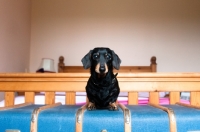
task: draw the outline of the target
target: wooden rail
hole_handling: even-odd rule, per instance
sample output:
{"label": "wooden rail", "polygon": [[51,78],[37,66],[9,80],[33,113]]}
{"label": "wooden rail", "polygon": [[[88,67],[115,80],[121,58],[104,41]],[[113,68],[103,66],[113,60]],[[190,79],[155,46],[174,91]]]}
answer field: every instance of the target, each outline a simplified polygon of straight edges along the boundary
{"label": "wooden rail", "polygon": [[[66,92],[66,104],[75,104],[75,92],[85,91],[85,87],[88,79],[90,75],[89,73],[57,73],[53,74],[43,73],[0,73],[0,91],[5,92],[5,106],[10,106],[14,104],[14,92],[25,92],[25,102],[30,102],[34,103],[35,92],[45,92],[45,104],[53,104],[55,101],[55,92]],[[136,74],[130,73],[121,73],[117,76],[119,83],[121,91],[128,92],[128,104],[138,104],[138,93],[143,91],[150,92],[150,103],[159,104],[159,96],[158,92],[170,92],[170,104],[174,104],[180,101],[180,91],[187,91],[191,92],[191,101],[190,99],[191,104],[196,106],[200,106],[200,73],[134,73]]]}

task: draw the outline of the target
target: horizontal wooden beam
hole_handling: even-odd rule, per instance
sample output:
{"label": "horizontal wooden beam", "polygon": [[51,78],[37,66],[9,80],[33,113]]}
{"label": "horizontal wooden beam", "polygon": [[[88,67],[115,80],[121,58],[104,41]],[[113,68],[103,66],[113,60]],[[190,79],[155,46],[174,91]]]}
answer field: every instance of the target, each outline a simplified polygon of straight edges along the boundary
{"label": "horizontal wooden beam", "polygon": [[[85,87],[90,74],[80,73],[75,73],[71,74],[67,73],[40,74],[36,73],[15,73],[17,74],[11,73],[13,74],[0,74],[0,91],[9,91],[7,92],[18,91],[36,92],[45,91],[52,92],[56,91],[71,92],[85,91]],[[191,91],[195,92],[200,91],[200,73],[146,73],[130,74],[125,74],[116,76],[118,77],[119,84],[121,91],[134,92],[139,92],[144,91],[153,92],[170,91],[174,92],[187,91]]]}

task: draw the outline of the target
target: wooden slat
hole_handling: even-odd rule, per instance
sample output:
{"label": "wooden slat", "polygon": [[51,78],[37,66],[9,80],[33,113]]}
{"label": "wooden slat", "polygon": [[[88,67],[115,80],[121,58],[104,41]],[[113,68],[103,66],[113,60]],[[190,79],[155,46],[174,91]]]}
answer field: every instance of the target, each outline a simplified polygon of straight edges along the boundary
{"label": "wooden slat", "polygon": [[159,92],[150,92],[149,95],[149,102],[153,104],[159,104]]}
{"label": "wooden slat", "polygon": [[54,104],[55,102],[55,92],[45,92],[45,104]]}
{"label": "wooden slat", "polygon": [[28,103],[34,103],[35,93],[36,92],[25,92],[25,102]]}
{"label": "wooden slat", "polygon": [[75,97],[76,93],[74,92],[66,92],[66,101],[65,101],[67,105],[75,105],[76,101]]}
{"label": "wooden slat", "polygon": [[10,106],[14,105],[14,102],[15,92],[5,92],[5,106]]}
{"label": "wooden slat", "polygon": [[138,103],[138,92],[128,92],[128,104],[131,105],[137,105]]}
{"label": "wooden slat", "polygon": [[170,104],[177,104],[175,103],[180,102],[180,92],[170,92],[170,96],[169,94],[170,100]]}
{"label": "wooden slat", "polygon": [[190,96],[191,105],[200,106],[200,92],[191,92],[191,96],[190,94],[191,98]]}

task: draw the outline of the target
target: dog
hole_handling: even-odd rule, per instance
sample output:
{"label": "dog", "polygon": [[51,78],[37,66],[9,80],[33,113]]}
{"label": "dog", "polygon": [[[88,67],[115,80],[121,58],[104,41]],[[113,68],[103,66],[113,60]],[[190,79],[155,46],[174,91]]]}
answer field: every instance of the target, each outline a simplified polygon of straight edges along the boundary
{"label": "dog", "polygon": [[119,87],[117,77],[116,79],[117,74],[113,75],[113,68],[119,70],[121,61],[117,54],[112,50],[108,48],[99,47],[97,48],[93,48],[95,49],[89,51],[81,60],[84,68],[86,69],[90,68],[90,76],[86,86],[86,91],[89,102],[87,108],[89,110],[101,109],[118,110],[117,106],[116,101],[120,92],[120,88]]}

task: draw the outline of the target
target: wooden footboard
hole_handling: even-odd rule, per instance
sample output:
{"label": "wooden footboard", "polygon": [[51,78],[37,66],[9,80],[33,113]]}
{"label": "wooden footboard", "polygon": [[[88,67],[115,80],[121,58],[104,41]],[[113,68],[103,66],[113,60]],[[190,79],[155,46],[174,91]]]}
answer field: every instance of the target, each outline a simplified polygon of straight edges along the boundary
{"label": "wooden footboard", "polygon": [[[53,104],[55,101],[55,92],[66,92],[66,104],[75,104],[75,92],[85,91],[86,84],[89,77],[89,73],[54,73],[56,74],[40,73],[8,73],[6,74],[0,74],[0,91],[5,93],[5,106],[9,106],[14,105],[14,98],[15,92],[25,91],[25,102],[30,102],[34,103],[35,92],[45,92],[45,104]],[[128,104],[138,104],[138,92],[150,92],[150,103],[157,104],[159,103],[159,96],[158,92],[170,92],[170,104],[174,104],[180,101],[180,91],[187,91],[191,92],[191,97],[190,101],[192,105],[200,106],[200,73],[135,73],[137,74],[129,73],[121,73],[118,76],[117,75],[121,91],[128,92]]]}

